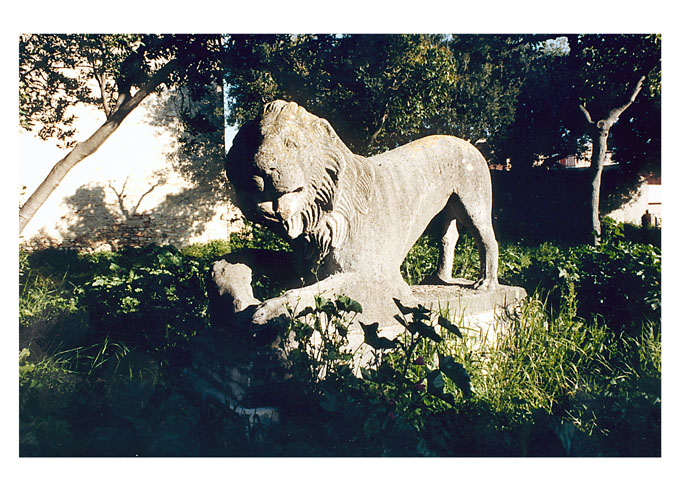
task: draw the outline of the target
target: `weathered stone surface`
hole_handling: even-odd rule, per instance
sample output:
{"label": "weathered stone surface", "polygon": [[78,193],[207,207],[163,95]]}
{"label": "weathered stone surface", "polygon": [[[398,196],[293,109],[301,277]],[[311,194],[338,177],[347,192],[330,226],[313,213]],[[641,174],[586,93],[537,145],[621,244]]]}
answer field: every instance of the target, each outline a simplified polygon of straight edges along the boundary
{"label": "weathered stone surface", "polygon": [[219,328],[233,328],[235,324],[242,323],[237,315],[252,306],[258,305],[260,301],[254,297],[251,284],[252,280],[252,271],[248,266],[238,263],[232,264],[223,259],[214,263],[211,269],[209,277],[206,282],[206,287],[209,299],[209,312],[212,325]]}
{"label": "weathered stone surface", "polygon": [[450,312],[452,318],[457,318],[461,316],[474,316],[517,306],[526,296],[526,292],[523,288],[504,285],[499,285],[492,291],[484,291],[473,288],[473,282],[465,279],[454,279],[451,285],[419,285],[410,287],[419,304],[434,310],[446,310]]}
{"label": "weathered stone surface", "polygon": [[184,384],[202,400],[225,406],[250,419],[252,424],[256,418],[260,423],[268,424],[278,422],[278,410],[266,403],[277,402],[278,394],[284,390],[280,387],[287,375],[283,362],[275,350],[236,339],[227,332],[213,331],[200,335],[192,340],[191,351],[191,365],[183,370]]}
{"label": "weathered stone surface", "polygon": [[[483,291],[473,288],[474,282],[465,279],[455,278],[450,285],[421,285],[411,286],[411,291],[417,302],[431,310],[435,319],[440,313],[447,313],[450,320],[464,328],[473,346],[481,347],[493,343],[522,304],[527,292],[522,288],[500,284],[496,289]],[[404,327],[393,318],[380,325],[379,334],[392,340],[404,331]],[[363,332],[357,327],[349,332],[349,347],[352,351],[363,343]]]}
{"label": "weathered stone surface", "polygon": [[[192,368],[188,373],[205,394],[244,405],[256,390],[270,391],[268,401],[277,399],[271,388],[285,381],[286,361],[277,358],[276,344],[291,342],[266,337],[266,329],[277,325],[277,320],[287,321],[290,310],[298,312],[312,305],[317,294],[332,299],[343,294],[359,302],[364,310],[355,320],[380,324],[380,334],[392,339],[405,329],[393,318],[399,313],[394,298],[407,305],[423,304],[438,313],[440,305],[470,324],[482,318],[489,324],[495,321],[497,312],[520,301],[525,295],[523,290],[499,285],[497,275],[498,249],[491,223],[491,184],[487,163],[471,144],[450,136],[431,136],[368,159],[351,153],[326,121],[311,115],[296,104],[277,101],[266,106],[263,116],[241,128],[227,157],[225,169],[236,194],[236,203],[249,220],[265,225],[286,238],[293,247],[293,259],[280,269],[302,264],[314,272],[303,287],[290,289],[283,295],[260,303],[253,295],[250,280],[256,257],[236,256],[214,263],[209,282],[213,326],[218,327],[203,345],[197,345]],[[431,223],[436,223],[440,232],[440,258],[433,285],[409,287],[400,275],[400,267],[408,251]],[[481,259],[479,280],[473,283],[451,278],[454,250],[458,236],[456,220],[469,229],[478,246]],[[240,331],[240,341],[253,348],[253,338],[265,338],[247,361],[232,360],[226,340]],[[349,331],[349,349],[353,351],[365,341],[357,322]],[[371,352],[361,351],[354,355],[359,363],[371,357]]]}
{"label": "weathered stone surface", "polygon": [[309,113],[293,102],[276,101],[267,105],[261,118],[243,126],[235,138],[225,164],[226,173],[236,193],[236,203],[248,219],[267,226],[289,240],[296,251],[316,273],[309,286],[288,291],[285,295],[262,302],[255,311],[251,321],[257,325],[266,324],[286,313],[288,305],[297,305],[300,309],[313,304],[315,294],[328,296],[347,295],[363,305],[362,321],[386,323],[398,312],[392,298],[399,298],[405,304],[416,304],[416,299],[400,274],[400,266],[409,250],[435,217],[440,225],[441,243],[437,279],[443,283],[451,282],[454,249],[458,236],[456,220],[468,228],[478,244],[481,259],[480,278],[475,287],[481,290],[493,290],[497,285],[498,250],[491,222],[491,183],[487,162],[473,145],[452,136],[430,136],[370,158],[355,155],[344,145],[328,122]]}

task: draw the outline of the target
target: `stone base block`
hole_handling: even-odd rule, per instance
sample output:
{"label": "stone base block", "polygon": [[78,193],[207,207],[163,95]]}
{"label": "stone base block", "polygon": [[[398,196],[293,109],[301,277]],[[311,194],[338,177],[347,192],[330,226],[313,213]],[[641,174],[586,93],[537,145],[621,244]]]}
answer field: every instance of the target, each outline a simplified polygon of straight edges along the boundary
{"label": "stone base block", "polygon": [[251,424],[260,423],[265,425],[275,423],[279,420],[278,410],[273,407],[252,404],[249,396],[253,391],[258,392],[260,388],[276,382],[277,376],[281,369],[280,364],[272,358],[271,350],[240,346],[223,333],[208,332],[193,339],[191,349],[191,365],[184,369],[182,376],[185,386],[196,394],[198,398],[204,401],[208,400],[231,409],[240,415],[246,416]]}
{"label": "stone base block", "polygon": [[[435,313],[448,313],[448,318],[453,322],[473,332],[476,345],[480,347],[494,342],[503,326],[508,320],[510,315],[515,313],[527,295],[523,288],[505,285],[500,285],[492,291],[483,291],[472,289],[473,281],[457,278],[451,284],[443,285],[420,285],[412,286],[411,290],[418,303],[423,305]],[[404,327],[395,321],[392,325],[381,325],[379,331],[380,335],[392,339],[404,331]],[[350,332],[350,348],[356,348],[364,340],[361,330],[357,332]]]}
{"label": "stone base block", "polygon": [[412,292],[420,304],[434,311],[448,311],[453,321],[461,316],[473,316],[493,312],[499,312],[508,308],[516,308],[526,296],[526,292],[523,288],[505,285],[500,285],[492,291],[483,291],[472,289],[473,281],[464,279],[454,279],[451,285],[418,285],[410,287]]}
{"label": "stone base block", "polygon": [[[274,407],[260,406],[248,394],[265,392],[287,377],[282,373],[276,374],[282,367],[268,350],[236,349],[226,333],[211,333],[194,340],[191,367],[184,372],[186,382],[203,398],[208,398],[232,408],[247,416],[271,423],[277,421],[279,415]],[[472,289],[473,281],[457,279],[450,285],[420,285],[411,287],[417,302],[430,309],[436,318],[439,313],[448,313],[448,318],[467,333],[472,346],[481,349],[494,343],[509,318],[520,306],[527,293],[523,288],[501,285],[493,291],[480,291]],[[355,353],[356,365],[364,365],[373,358],[372,349],[363,344],[364,338],[362,329],[358,325],[351,328],[348,335],[349,349]],[[379,335],[392,339],[403,333],[405,328],[395,320],[393,324],[379,325]]]}

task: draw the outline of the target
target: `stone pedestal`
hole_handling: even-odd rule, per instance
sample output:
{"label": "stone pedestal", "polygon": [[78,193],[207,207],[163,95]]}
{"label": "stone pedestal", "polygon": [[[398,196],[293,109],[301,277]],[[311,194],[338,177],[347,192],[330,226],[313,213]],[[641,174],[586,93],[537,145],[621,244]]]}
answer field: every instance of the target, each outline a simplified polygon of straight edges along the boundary
{"label": "stone pedestal", "polygon": [[[235,333],[217,329],[195,339],[193,343],[191,367],[185,370],[184,375],[187,384],[200,396],[228,406],[254,421],[275,423],[278,419],[278,410],[268,405],[277,400],[277,391],[286,390],[285,385],[286,374],[281,359],[276,358],[277,351],[267,346],[259,347],[251,343],[240,344]],[[436,319],[441,312],[468,334],[469,346],[481,349],[493,343],[509,319],[519,309],[526,294],[523,288],[501,285],[493,291],[480,291],[472,289],[472,281],[457,278],[451,285],[421,285],[410,287],[418,302],[432,311]],[[365,345],[358,351],[364,340],[363,332],[358,325],[352,327],[348,335],[349,350],[355,352],[356,364],[365,364],[373,357],[372,351]],[[379,335],[392,339],[404,332],[404,327],[395,320],[393,324],[380,325]]]}
{"label": "stone pedestal", "polygon": [[413,294],[422,305],[434,311],[448,311],[451,315],[451,321],[461,316],[473,317],[478,315],[516,307],[526,296],[526,292],[523,288],[504,285],[499,285],[494,291],[480,291],[472,288],[473,281],[464,279],[454,279],[451,285],[417,285],[411,287]]}
{"label": "stone pedestal", "polygon": [[455,279],[451,285],[419,285],[411,287],[412,291],[418,302],[435,312],[448,312],[448,318],[453,322],[473,332],[476,346],[480,348],[494,343],[511,317],[517,314],[523,301],[527,295],[523,288],[505,285],[499,285],[494,291],[479,291],[472,288],[473,282],[465,279]]}
{"label": "stone pedestal", "polygon": [[[412,286],[411,290],[418,303],[428,308],[435,314],[444,313],[454,323],[466,330],[474,346],[480,347],[494,343],[503,327],[521,306],[522,301],[526,298],[526,292],[523,288],[505,285],[499,285],[494,291],[480,291],[472,288],[474,281],[463,279],[454,279],[451,285],[420,285]],[[393,339],[404,331],[404,327],[395,320],[392,324],[380,325],[379,332],[381,336]],[[359,329],[350,331],[349,337],[349,347],[353,350],[360,346],[363,341],[363,332]]]}
{"label": "stone pedestal", "polygon": [[270,349],[241,344],[228,339],[226,332],[212,331],[194,338],[191,351],[191,364],[182,374],[185,385],[204,401],[209,400],[214,403],[228,407],[243,416],[247,416],[251,424],[257,423],[270,424],[279,421],[278,409],[272,407],[259,405],[250,395],[260,393],[266,398],[268,390],[276,390],[277,384],[282,377],[280,361],[274,358],[274,352]]}

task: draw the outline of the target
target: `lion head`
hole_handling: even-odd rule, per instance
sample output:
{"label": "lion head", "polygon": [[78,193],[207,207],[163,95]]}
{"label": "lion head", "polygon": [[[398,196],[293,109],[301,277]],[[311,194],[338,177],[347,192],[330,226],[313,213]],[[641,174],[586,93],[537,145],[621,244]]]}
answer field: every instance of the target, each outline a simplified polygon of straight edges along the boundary
{"label": "lion head", "polygon": [[321,258],[345,241],[358,214],[366,213],[370,202],[373,173],[365,158],[353,154],[344,144],[327,121],[308,112],[294,102],[275,101],[266,105],[261,117],[243,126],[235,138],[225,162],[226,173],[236,192],[236,202],[248,219],[267,226],[290,240],[299,239],[309,243]]}

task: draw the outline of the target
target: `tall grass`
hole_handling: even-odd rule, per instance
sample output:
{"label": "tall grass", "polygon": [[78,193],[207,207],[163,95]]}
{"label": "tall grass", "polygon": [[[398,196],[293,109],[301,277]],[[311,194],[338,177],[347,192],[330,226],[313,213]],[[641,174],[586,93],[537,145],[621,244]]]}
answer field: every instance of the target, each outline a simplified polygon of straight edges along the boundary
{"label": "tall grass", "polygon": [[659,326],[649,323],[636,335],[611,330],[601,318],[584,319],[576,315],[575,297],[566,297],[558,309],[550,307],[540,293],[533,293],[516,315],[492,327],[499,333],[493,341],[480,343],[476,334],[461,321],[462,339],[442,333],[447,342],[438,350],[461,360],[470,375],[474,396],[471,402],[458,397],[458,404],[483,408],[489,412],[489,426],[500,428],[535,426],[541,420],[547,425],[543,431],[559,442],[557,455],[617,456],[624,455],[660,455],[660,410],[661,346]]}

